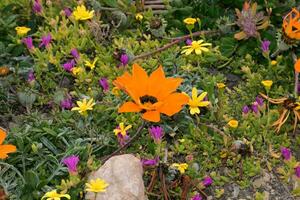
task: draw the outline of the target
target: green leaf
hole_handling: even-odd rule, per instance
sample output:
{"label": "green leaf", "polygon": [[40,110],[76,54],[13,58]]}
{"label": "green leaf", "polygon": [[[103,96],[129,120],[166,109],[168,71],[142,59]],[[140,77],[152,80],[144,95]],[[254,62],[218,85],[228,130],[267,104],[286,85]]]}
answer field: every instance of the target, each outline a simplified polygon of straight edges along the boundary
{"label": "green leaf", "polygon": [[24,177],[25,179],[26,185],[33,189],[35,189],[37,185],[38,185],[40,181],[38,175],[33,171],[31,170],[26,172]]}
{"label": "green leaf", "polygon": [[223,56],[224,55],[226,57],[230,57],[233,53],[235,50],[237,46],[237,41],[232,37],[223,37],[225,38],[221,38],[220,43],[220,50]]}

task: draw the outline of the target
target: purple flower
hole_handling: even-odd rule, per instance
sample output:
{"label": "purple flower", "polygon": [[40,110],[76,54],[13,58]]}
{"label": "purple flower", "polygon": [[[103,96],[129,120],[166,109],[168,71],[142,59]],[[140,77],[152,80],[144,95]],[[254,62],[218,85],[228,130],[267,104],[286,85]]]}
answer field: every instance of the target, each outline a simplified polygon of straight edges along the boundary
{"label": "purple flower", "polygon": [[281,147],[281,153],[285,160],[290,160],[291,156],[291,152],[288,148],[284,147]]}
{"label": "purple flower", "polygon": [[258,104],[260,108],[261,107],[264,105],[264,101],[263,98],[262,98],[259,96],[257,96],[255,100]]}
{"label": "purple flower", "polygon": [[74,47],[71,51],[71,55],[76,59],[79,59],[80,56],[78,50],[75,48]]}
{"label": "purple flower", "polygon": [[33,43],[33,41],[31,37],[26,37],[28,38],[23,38],[22,41],[26,46],[28,49],[28,50],[32,50],[34,48]]}
{"label": "purple flower", "polygon": [[192,44],[192,40],[190,38],[185,41],[186,43],[186,45],[190,46]]}
{"label": "purple flower", "polygon": [[109,90],[109,86],[107,78],[101,78],[99,81],[99,83],[102,87],[104,92],[107,92]]}
{"label": "purple flower", "polygon": [[300,166],[297,166],[295,169],[295,173],[298,178],[300,178]]}
{"label": "purple flower", "polygon": [[208,176],[206,177],[205,177],[203,181],[202,182],[202,183],[205,187],[210,186],[213,182],[212,178]]}
{"label": "purple flower", "polygon": [[250,111],[250,109],[246,104],[242,109],[243,114],[248,114]]}
{"label": "purple flower", "polygon": [[64,7],[64,12],[67,17],[71,16],[72,14],[72,10],[70,8],[66,7],[65,9]]}
{"label": "purple flower", "polygon": [[77,171],[77,165],[79,161],[79,157],[74,155],[70,155],[72,156],[66,157],[65,160],[64,158],[62,162],[67,166],[70,173],[76,173]]}
{"label": "purple flower", "polygon": [[70,72],[75,65],[75,61],[73,60],[71,60],[63,64],[63,68],[67,71]]}
{"label": "purple flower", "polygon": [[40,0],[34,0],[32,10],[33,8],[34,13],[38,14],[42,12],[42,6],[40,2]]}
{"label": "purple flower", "polygon": [[143,166],[153,166],[157,165],[159,161],[159,157],[154,158],[156,159],[141,159],[141,162]]}
{"label": "purple flower", "polygon": [[119,146],[124,146],[126,144],[127,140],[129,140],[130,137],[129,137],[126,132],[126,135],[123,136],[120,132],[117,136],[119,144],[121,145]]}
{"label": "purple flower", "polygon": [[30,70],[28,73],[28,77],[27,78],[28,82],[31,82],[35,80],[35,76],[33,70]]}
{"label": "purple flower", "polygon": [[155,143],[160,143],[161,140],[163,136],[163,129],[159,126],[151,126],[153,127],[149,128],[149,132]]}
{"label": "purple flower", "polygon": [[195,194],[197,195],[193,196],[191,200],[202,200],[202,198],[199,194]]}
{"label": "purple flower", "polygon": [[256,101],[252,103],[251,108],[254,113],[257,114],[259,113],[258,104]]}
{"label": "purple flower", "polygon": [[300,94],[300,84],[298,84],[297,89],[298,94]]}
{"label": "purple flower", "polygon": [[124,67],[127,63],[128,65],[129,58],[127,54],[125,53],[120,56],[120,61]]}
{"label": "purple flower", "polygon": [[265,53],[269,51],[269,47],[271,42],[268,40],[264,40],[261,44],[261,48],[264,54]]}
{"label": "purple flower", "polygon": [[64,109],[68,110],[72,108],[73,107],[72,100],[71,96],[69,94],[68,97],[62,100],[60,103],[61,108]]}
{"label": "purple flower", "polygon": [[47,34],[49,35],[43,36],[42,37],[41,42],[39,46],[40,47],[44,46],[45,47],[47,48],[50,43],[52,39],[52,37],[50,33]]}

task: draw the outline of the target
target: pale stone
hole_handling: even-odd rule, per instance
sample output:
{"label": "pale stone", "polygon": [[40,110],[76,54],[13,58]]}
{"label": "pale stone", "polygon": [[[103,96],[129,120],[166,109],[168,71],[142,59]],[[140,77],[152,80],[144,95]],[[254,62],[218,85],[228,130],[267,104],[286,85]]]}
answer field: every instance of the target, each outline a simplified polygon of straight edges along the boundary
{"label": "pale stone", "polygon": [[128,154],[123,155],[115,156],[106,161],[98,170],[94,172],[89,176],[89,180],[100,178],[105,180],[109,185],[106,189],[106,192],[98,193],[96,199],[94,193],[88,192],[85,199],[91,200],[146,200],[144,184],[143,179],[143,169],[140,160],[132,155]]}

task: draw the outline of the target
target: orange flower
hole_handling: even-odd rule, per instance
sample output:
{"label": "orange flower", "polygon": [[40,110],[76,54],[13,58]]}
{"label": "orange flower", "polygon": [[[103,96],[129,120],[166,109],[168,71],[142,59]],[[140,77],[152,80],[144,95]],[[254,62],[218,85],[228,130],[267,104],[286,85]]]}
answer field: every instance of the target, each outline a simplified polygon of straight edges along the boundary
{"label": "orange flower", "polygon": [[12,145],[2,145],[3,142],[6,137],[6,132],[2,129],[0,127],[0,159],[4,159],[8,157],[8,155],[6,154],[16,152],[16,146]]}
{"label": "orange flower", "polygon": [[284,35],[288,37],[290,39],[294,39],[299,40],[300,38],[300,15],[299,11],[295,8],[294,7],[290,13],[289,13],[284,17],[282,26]]}
{"label": "orange flower", "polygon": [[294,67],[295,71],[299,73],[300,71],[300,58],[295,62]]}
{"label": "orange flower", "polygon": [[175,114],[181,110],[182,106],[188,103],[189,99],[187,95],[180,93],[175,92],[178,86],[181,84],[182,80],[181,78],[166,78],[163,69],[161,65],[158,69],[156,69],[149,77],[143,68],[137,64],[133,64],[132,75],[126,72],[121,76],[116,79],[113,83],[114,85],[123,90],[134,100],[132,101],[126,102],[119,108],[118,112],[141,112],[143,119],[153,122],[160,122],[160,113],[166,114],[167,116],[171,116]]}

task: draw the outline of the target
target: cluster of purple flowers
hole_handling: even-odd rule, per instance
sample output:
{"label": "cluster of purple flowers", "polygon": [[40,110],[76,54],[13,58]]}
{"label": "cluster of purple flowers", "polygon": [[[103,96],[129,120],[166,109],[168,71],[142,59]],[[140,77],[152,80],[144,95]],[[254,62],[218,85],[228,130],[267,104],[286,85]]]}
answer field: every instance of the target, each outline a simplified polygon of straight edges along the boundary
{"label": "cluster of purple flowers", "polygon": [[[202,185],[206,187],[210,186],[213,182],[212,178],[208,176],[207,177],[206,176],[202,182]],[[191,199],[192,200],[202,200],[202,196],[199,194],[194,195]]]}
{"label": "cluster of purple flowers", "polygon": [[[291,150],[285,147],[281,147],[281,151],[282,157],[283,157],[285,161],[290,161],[292,156]],[[294,168],[295,174],[299,179],[300,177],[300,165],[299,165]]]}
{"label": "cluster of purple flowers", "polygon": [[[43,47],[48,48],[52,40],[52,37],[50,33],[49,33],[46,35],[41,37],[41,41],[39,45],[39,48]],[[33,50],[34,48],[33,41],[32,37],[25,37],[27,38],[23,38],[22,41],[26,46],[29,51]]]}
{"label": "cluster of purple flowers", "polygon": [[255,114],[259,114],[260,111],[264,109],[264,102],[263,98],[262,98],[259,96],[257,96],[254,102],[250,105],[246,105],[242,108],[243,116],[248,115],[248,113],[252,111]]}

